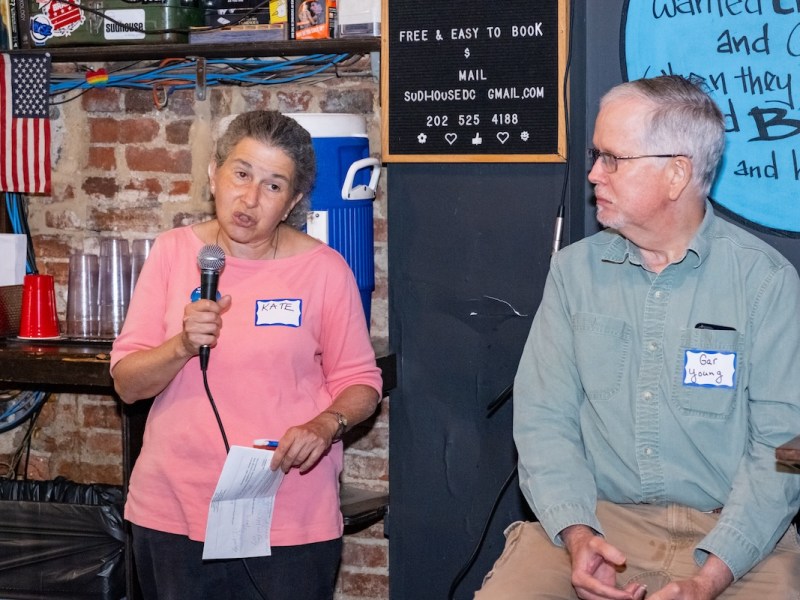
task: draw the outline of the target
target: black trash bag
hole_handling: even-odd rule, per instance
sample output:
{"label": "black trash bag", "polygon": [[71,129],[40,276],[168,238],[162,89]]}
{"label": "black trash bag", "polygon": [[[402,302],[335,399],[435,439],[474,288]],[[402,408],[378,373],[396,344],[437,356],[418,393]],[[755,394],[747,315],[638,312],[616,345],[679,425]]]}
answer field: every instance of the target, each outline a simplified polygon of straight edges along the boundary
{"label": "black trash bag", "polygon": [[125,597],[125,533],[123,517],[123,495],[121,487],[101,484],[79,484],[60,477],[50,481],[28,481],[0,480],[0,599],[27,600],[118,600]]}

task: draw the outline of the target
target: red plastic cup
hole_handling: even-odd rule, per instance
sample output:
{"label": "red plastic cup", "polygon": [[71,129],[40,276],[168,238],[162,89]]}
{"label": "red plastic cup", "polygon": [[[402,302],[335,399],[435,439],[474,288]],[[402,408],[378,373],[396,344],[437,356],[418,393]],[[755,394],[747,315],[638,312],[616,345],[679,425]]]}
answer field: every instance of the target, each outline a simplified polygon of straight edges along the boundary
{"label": "red plastic cup", "polygon": [[52,275],[31,274],[25,276],[24,281],[19,333],[19,337],[31,339],[50,339],[60,337],[59,323],[57,315],[54,286],[54,279]]}

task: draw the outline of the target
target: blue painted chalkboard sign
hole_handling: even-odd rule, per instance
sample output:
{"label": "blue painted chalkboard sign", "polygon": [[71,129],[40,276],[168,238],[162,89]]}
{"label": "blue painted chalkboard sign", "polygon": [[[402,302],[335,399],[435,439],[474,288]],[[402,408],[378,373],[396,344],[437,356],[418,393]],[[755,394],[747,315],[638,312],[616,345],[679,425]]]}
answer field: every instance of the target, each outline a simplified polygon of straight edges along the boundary
{"label": "blue painted chalkboard sign", "polygon": [[776,231],[800,232],[800,62],[800,4],[795,0],[626,0],[621,34],[623,73],[628,80],[668,73],[701,76],[726,117],[727,143],[722,165],[710,195],[716,202],[750,222]]}

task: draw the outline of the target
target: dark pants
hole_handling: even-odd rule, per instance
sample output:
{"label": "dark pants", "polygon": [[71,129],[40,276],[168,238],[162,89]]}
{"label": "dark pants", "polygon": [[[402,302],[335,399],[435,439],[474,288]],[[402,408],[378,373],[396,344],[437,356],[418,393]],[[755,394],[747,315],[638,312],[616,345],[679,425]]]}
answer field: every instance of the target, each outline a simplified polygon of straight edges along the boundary
{"label": "dark pants", "polygon": [[194,541],[185,536],[166,533],[132,525],[134,555],[138,577],[144,600],[332,600],[342,549],[342,539],[296,546],[272,547],[272,556],[242,559],[202,561],[203,543]]}

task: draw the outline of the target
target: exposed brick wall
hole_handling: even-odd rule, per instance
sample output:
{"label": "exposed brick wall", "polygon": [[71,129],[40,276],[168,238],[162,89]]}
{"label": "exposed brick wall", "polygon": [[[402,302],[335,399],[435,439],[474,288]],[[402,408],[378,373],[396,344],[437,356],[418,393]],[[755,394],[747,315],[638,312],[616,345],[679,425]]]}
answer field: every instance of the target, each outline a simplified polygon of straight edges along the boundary
{"label": "exposed brick wall", "polygon": [[[151,91],[94,88],[73,101],[56,106],[51,113],[53,132],[53,196],[30,198],[30,220],[39,271],[55,275],[60,316],[64,318],[69,254],[75,251],[98,252],[98,238],[116,235],[132,240],[209,218],[213,208],[208,196],[206,173],[215,126],[221,117],[253,108],[269,108],[289,112],[342,112],[366,115],[371,151],[376,157],[380,151],[378,85],[372,77],[342,77],[309,85],[295,84],[243,88],[209,87],[207,101],[197,101],[192,90],[174,91],[163,110],[155,108]],[[113,397],[58,393],[47,402],[34,430],[28,467],[29,478],[48,479],[61,475],[79,482],[122,483],[119,407]],[[337,594],[339,600],[374,600],[388,598],[388,546],[380,523],[347,538]],[[388,490],[388,398],[375,418],[353,431],[346,453],[344,480],[374,490]],[[374,207],[375,225],[376,289],[373,298],[371,332],[376,341],[388,338],[385,177],[381,178]],[[7,462],[23,438],[25,426],[0,436],[0,461]],[[56,65],[60,71],[73,68],[66,65]]]}

